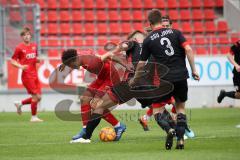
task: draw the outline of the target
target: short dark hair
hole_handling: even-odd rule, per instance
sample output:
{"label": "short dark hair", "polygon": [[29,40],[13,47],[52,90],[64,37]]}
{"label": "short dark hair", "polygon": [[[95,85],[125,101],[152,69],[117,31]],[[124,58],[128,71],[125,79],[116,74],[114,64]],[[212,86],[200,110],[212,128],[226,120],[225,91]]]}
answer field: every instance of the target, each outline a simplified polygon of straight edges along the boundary
{"label": "short dark hair", "polygon": [[162,22],[164,22],[168,21],[170,25],[172,25],[172,21],[169,16],[170,15],[164,15],[166,16],[162,16]]}
{"label": "short dark hair", "polygon": [[20,36],[24,36],[28,31],[31,35],[31,31],[30,28],[26,27],[25,27],[21,30],[20,35]]}
{"label": "short dark hair", "polygon": [[72,62],[74,62],[76,60],[77,56],[77,50],[75,49],[66,49],[68,50],[64,50],[62,53],[61,59],[63,64],[68,65]]}
{"label": "short dark hair", "polygon": [[143,32],[139,30],[136,30],[132,32],[127,36],[127,40],[130,40],[135,34],[139,33],[145,35],[143,36],[147,35]]}
{"label": "short dark hair", "polygon": [[150,24],[154,25],[160,23],[161,23],[162,18],[161,17],[161,13],[159,9],[153,9],[149,12],[148,16],[148,20],[150,23]]}

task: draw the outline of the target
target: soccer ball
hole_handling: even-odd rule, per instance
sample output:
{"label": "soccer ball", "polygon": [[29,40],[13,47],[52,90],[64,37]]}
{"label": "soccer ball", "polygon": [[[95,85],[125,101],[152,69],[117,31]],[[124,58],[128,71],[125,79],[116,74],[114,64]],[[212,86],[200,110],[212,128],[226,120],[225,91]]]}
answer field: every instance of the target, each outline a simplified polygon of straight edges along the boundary
{"label": "soccer ball", "polygon": [[114,140],[116,136],[116,134],[113,128],[109,127],[105,127],[103,128],[102,128],[99,134],[100,140],[104,142],[109,142]]}

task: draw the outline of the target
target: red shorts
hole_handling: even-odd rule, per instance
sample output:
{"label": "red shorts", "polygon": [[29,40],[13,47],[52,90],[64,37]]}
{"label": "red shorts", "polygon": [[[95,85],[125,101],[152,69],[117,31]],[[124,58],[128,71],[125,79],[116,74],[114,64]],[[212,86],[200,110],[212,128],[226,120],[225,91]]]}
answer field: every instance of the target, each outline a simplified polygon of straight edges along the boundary
{"label": "red shorts", "polygon": [[108,79],[97,79],[91,83],[88,87],[88,90],[95,95],[100,96],[98,97],[102,97],[106,92],[112,85],[110,80]]}
{"label": "red shorts", "polygon": [[41,94],[41,87],[38,77],[33,77],[29,78],[22,78],[22,82],[28,93],[29,94]]}
{"label": "red shorts", "polygon": [[152,104],[152,108],[159,108],[165,106],[167,104],[173,104],[175,101],[173,97],[171,97],[171,98],[163,102],[155,103]]}

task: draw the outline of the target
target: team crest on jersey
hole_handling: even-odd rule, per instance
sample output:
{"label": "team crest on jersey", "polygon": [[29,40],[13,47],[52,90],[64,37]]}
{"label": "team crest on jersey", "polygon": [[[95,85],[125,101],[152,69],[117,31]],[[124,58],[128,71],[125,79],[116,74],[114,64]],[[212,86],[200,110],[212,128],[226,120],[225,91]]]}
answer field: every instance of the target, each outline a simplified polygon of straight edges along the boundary
{"label": "team crest on jersey", "polygon": [[36,47],[34,46],[33,45],[32,50],[36,50]]}
{"label": "team crest on jersey", "polygon": [[26,50],[22,50],[22,52],[26,53]]}

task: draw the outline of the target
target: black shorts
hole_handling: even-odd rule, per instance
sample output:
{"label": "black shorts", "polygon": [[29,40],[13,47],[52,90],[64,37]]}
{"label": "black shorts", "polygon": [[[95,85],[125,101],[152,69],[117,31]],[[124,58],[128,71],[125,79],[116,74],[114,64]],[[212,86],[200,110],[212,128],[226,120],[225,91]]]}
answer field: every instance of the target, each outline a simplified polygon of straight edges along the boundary
{"label": "black shorts", "polygon": [[234,73],[233,76],[233,83],[236,88],[237,86],[237,89],[236,89],[239,93],[240,89],[240,74],[238,73]]}
{"label": "black shorts", "polygon": [[172,82],[174,89],[168,94],[162,97],[162,98],[156,99],[152,102],[156,103],[165,101],[169,99],[173,96],[174,97],[176,102],[186,102],[188,98],[188,86],[187,79],[183,80],[181,80],[176,82]]}

